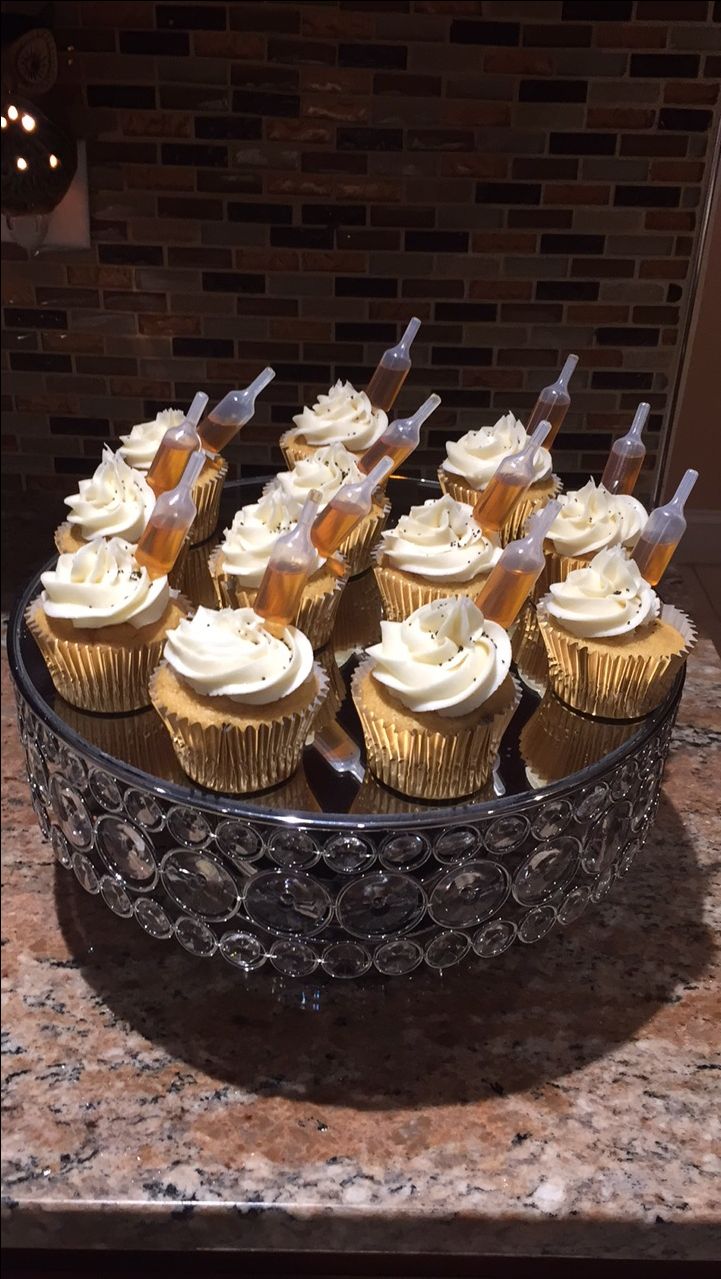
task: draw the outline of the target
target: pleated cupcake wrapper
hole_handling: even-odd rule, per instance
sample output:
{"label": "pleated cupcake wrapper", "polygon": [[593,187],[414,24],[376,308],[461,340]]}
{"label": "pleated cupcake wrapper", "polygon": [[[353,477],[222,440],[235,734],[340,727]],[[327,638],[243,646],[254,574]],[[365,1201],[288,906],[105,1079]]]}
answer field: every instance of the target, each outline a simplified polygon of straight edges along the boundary
{"label": "pleated cupcake wrapper", "polygon": [[190,545],[193,547],[207,540],[217,530],[223,488],[228,469],[228,462],[222,458],[215,458],[210,461],[213,468],[210,478],[201,472],[200,482],[196,482],[193,489],[193,497],[197,509],[195,518],[189,532]]}
{"label": "pleated cupcake wrapper", "polygon": [[637,725],[620,722],[614,723],[591,719],[576,712],[559,702],[553,694],[547,693],[522,730],[520,737],[520,752],[526,768],[536,785],[546,785],[562,779],[600,760],[626,741],[637,729]]}
{"label": "pleated cupcake wrapper", "polygon": [[382,602],[375,576],[371,570],[351,580],[342,595],[333,630],[332,643],[337,661],[342,665],[352,654],[359,653],[380,640],[380,623],[382,615]]}
{"label": "pleated cupcake wrapper", "polygon": [[279,445],[288,469],[292,470],[298,461],[312,457],[320,446],[314,446],[298,440],[293,435],[289,430],[280,437]]}
{"label": "pleated cupcake wrapper", "polygon": [[426,728],[417,722],[411,729],[404,725],[398,726],[369,707],[363,695],[362,682],[372,671],[373,663],[369,659],[358,666],[352,680],[353,697],[362,725],[366,749],[367,766],[379,781],[402,794],[429,800],[467,797],[481,789],[491,774],[502,736],[520,701],[521,693],[512,676],[508,677],[508,701],[502,710],[470,727],[459,728],[453,733],[453,721],[448,719],[449,731],[445,733]]}
{"label": "pleated cupcake wrapper", "polygon": [[[315,650],[324,646],[330,639],[342,594],[349,579],[348,572],[341,578],[336,579],[332,588],[320,595],[305,590],[302,596],[299,611],[294,624],[306,635]],[[235,575],[226,573],[222,568],[223,548],[219,545],[212,553],[207,564],[218,607],[227,608],[254,607],[258,588],[247,588],[241,585]]]}
{"label": "pleated cupcake wrapper", "polygon": [[[89,543],[75,533],[74,528],[68,521],[63,521],[54,532],[54,539],[56,548],[60,554],[73,553]],[[184,540],[173,567],[168,575],[168,580],[171,587],[180,591],[184,591],[184,568],[190,547],[190,536]]]}
{"label": "pleated cupcake wrapper", "polygon": [[538,625],[535,606],[529,600],[522,610],[512,634],[512,653],[519,675],[528,686],[541,695],[548,685],[548,660],[544,643]]}
{"label": "pleated cupcake wrapper", "polygon": [[334,722],[337,714],[345,698],[346,691],[343,676],[338,666],[332,646],[328,645],[315,654],[317,663],[322,666],[328,678],[328,693],[312,728],[312,735]]}
{"label": "pleated cupcake wrapper", "polygon": [[192,780],[212,790],[230,794],[243,794],[267,789],[290,777],[299,764],[304,746],[328,694],[328,677],[320,665],[314,662],[313,671],[318,687],[315,697],[303,710],[289,713],[260,723],[241,726],[228,722],[221,725],[199,723],[189,719],[164,703],[158,691],[155,677],[150,682],[151,700],[167,729],[176,755],[184,771]]}
{"label": "pleated cupcake wrapper", "polygon": [[537,619],[548,657],[550,687],[562,701],[572,708],[591,715],[624,720],[642,718],[663,702],[696,639],[695,629],[688,616],[673,606],[663,605],[659,619],[675,628],[683,638],[683,646],[679,652],[671,654],[634,654],[622,649],[593,650],[584,639],[572,635],[555,624],[549,616],[542,601],[537,608]]}
{"label": "pleated cupcake wrapper", "polygon": [[[42,653],[55,688],[66,701],[80,709],[103,713],[127,712],[147,707],[150,701],[148,687],[151,674],[160,661],[165,642],[165,634],[137,648],[103,642],[90,643],[57,637],[38,624],[37,611],[41,606],[37,599],[27,608],[25,620]],[[189,603],[181,598],[177,601],[189,612]]]}
{"label": "pleated cupcake wrapper", "polygon": [[596,552],[572,557],[559,554],[553,547],[552,543],[547,540],[544,544],[545,564],[532,593],[532,598],[536,601],[540,600],[549,590],[551,584],[559,583],[566,580],[570,572],[576,569],[587,567]]}
{"label": "pleated cupcake wrapper", "polygon": [[488,578],[488,574],[481,574],[469,581],[447,583],[417,582],[411,581],[391,567],[382,563],[383,548],[378,546],[374,555],[375,562],[373,571],[383,603],[385,617],[392,621],[402,621],[418,608],[433,601],[459,595],[464,595],[474,599],[479,595]]}
{"label": "pleated cupcake wrapper", "polygon": [[[500,530],[499,537],[502,547],[522,536],[529,516],[534,512],[541,509],[561,491],[562,486],[559,477],[553,474],[544,480],[539,488],[531,487],[516,505],[509,518]],[[442,465],[438,470],[438,477],[442,491],[458,501],[473,506],[483,490],[476,490],[462,477],[446,470]]]}
{"label": "pleated cupcake wrapper", "polygon": [[[209,569],[209,559],[217,544],[211,536],[207,543],[195,547],[188,547],[180,565],[180,589],[195,607],[202,606],[213,609],[218,607],[218,598],[214,580]],[[179,572],[177,563],[172,575],[174,576]]]}

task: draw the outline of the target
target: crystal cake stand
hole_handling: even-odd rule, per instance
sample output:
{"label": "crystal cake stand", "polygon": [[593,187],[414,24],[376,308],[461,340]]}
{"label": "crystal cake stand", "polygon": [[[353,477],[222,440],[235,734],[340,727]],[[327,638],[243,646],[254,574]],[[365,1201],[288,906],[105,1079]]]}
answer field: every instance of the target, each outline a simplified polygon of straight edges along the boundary
{"label": "crystal cake stand", "polygon": [[[515,943],[534,944],[555,928],[570,926],[626,875],[654,820],[665,761],[683,683],[682,675],[666,703],[641,722],[615,725],[575,716],[553,699],[525,687],[520,706],[504,738],[492,781],[484,793],[459,803],[432,805],[402,798],[381,787],[364,770],[361,733],[348,691],[358,652],[379,634],[380,604],[371,572],[346,587],[332,643],[321,656],[331,676],[335,715],[305,752],[300,772],[272,792],[246,797],[220,795],[193,785],[179,768],[162,725],[152,709],[125,716],[96,716],[77,711],[57,697],[24,619],[25,608],[39,591],[39,574],[28,583],[9,622],[8,647],[33,808],[60,866],[73,873],[84,889],[159,941],[174,939],[195,957],[219,956],[247,974],[267,964],[286,978],[408,975],[422,963],[440,972],[472,955],[491,960]],[[434,483],[397,478],[389,485],[394,517],[440,490]],[[211,602],[205,566],[214,539],[189,554],[195,602]],[[224,523],[238,507],[258,498],[262,480],[227,485]],[[563,759],[574,760],[574,771],[558,776]]]}

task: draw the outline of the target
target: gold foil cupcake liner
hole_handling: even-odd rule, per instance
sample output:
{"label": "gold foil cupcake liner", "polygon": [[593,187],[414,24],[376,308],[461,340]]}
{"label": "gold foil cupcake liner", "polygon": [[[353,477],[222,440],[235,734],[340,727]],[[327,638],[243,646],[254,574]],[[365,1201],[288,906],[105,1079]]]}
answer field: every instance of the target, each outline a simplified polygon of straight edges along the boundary
{"label": "gold foil cupcake liner", "polygon": [[491,775],[501,739],[520,701],[520,691],[510,674],[501,686],[506,695],[501,710],[484,718],[480,718],[470,726],[460,728],[450,718],[441,729],[435,730],[419,722],[396,724],[387,716],[380,715],[370,705],[363,692],[364,679],[372,678],[373,663],[369,659],[359,665],[353,676],[352,687],[354,702],[360,718],[365,741],[367,766],[379,782],[404,795],[430,800],[463,798],[480,791]]}
{"label": "gold foil cupcake liner", "polygon": [[[197,546],[188,547],[180,568],[180,589],[195,607],[201,606],[213,609],[218,607],[216,590],[209,566],[209,560],[218,543],[218,538],[211,537],[207,542]],[[173,574],[179,570],[177,564]]]}
{"label": "gold foil cupcake liner", "polygon": [[512,634],[512,654],[518,672],[526,685],[542,696],[548,686],[548,661],[544,642],[537,621],[535,605],[529,600],[522,610]]}
{"label": "gold foil cupcake liner", "polygon": [[335,720],[337,714],[345,699],[346,691],[344,679],[337,662],[332,646],[328,645],[315,654],[316,660],[323,668],[328,678],[328,691],[327,696],[320,710],[312,729],[312,735],[325,728]]}
{"label": "gold foil cupcake liner", "polygon": [[547,692],[533,714],[524,726],[520,736],[520,751],[529,779],[535,788],[561,780],[599,761],[625,742],[637,731],[637,724],[595,720],[574,711],[560,702],[553,693]]}
{"label": "gold foil cupcake liner", "polygon": [[392,621],[403,621],[421,606],[440,599],[461,595],[476,599],[487,581],[489,574],[481,574],[466,582],[435,583],[428,581],[415,580],[382,562],[383,548],[377,546],[373,571],[381,597],[385,618]]}
{"label": "gold foil cupcake liner", "polygon": [[[54,534],[54,542],[59,554],[74,553],[88,544],[67,520],[59,525]],[[182,545],[173,567],[168,574],[168,580],[171,587],[180,591],[184,590],[183,575],[184,568],[190,547],[190,540],[187,536]]]}
{"label": "gold foil cupcake liner", "polygon": [[[306,635],[315,650],[321,648],[329,642],[343,592],[349,579],[348,571],[343,577],[335,579],[333,586],[321,594],[305,589],[301,599],[300,607],[294,624]],[[243,587],[235,575],[225,573],[222,567],[223,551],[222,545],[218,545],[208,558],[208,571],[214,591],[216,606],[220,608],[231,608],[254,607],[258,589]],[[344,560],[344,555],[336,557]]]}
{"label": "gold foil cupcake liner", "polygon": [[531,597],[537,601],[547,594],[551,584],[559,583],[566,580],[570,572],[588,566],[596,552],[572,557],[559,554],[547,540],[544,544],[544,567],[536,583]]}
{"label": "gold foil cupcake liner", "polygon": [[319,446],[313,446],[297,439],[290,429],[280,437],[279,445],[288,470],[292,470],[298,461],[307,459],[313,456]]}
{"label": "gold foil cupcake liner", "polygon": [[614,719],[630,720],[644,717],[664,701],[695,642],[695,629],[688,616],[670,604],[662,606],[660,619],[678,631],[681,638],[679,651],[671,653],[635,653],[619,648],[594,649],[593,641],[574,636],[554,623],[542,602],[537,607],[537,619],[548,657],[550,687],[562,701],[572,708],[591,715]]}
{"label": "gold foil cupcake liner", "polygon": [[332,634],[332,643],[336,658],[341,665],[352,655],[361,652],[380,640],[381,632],[382,602],[375,576],[371,570],[350,580],[341,598]]}
{"label": "gold foil cupcake liner", "polygon": [[380,499],[375,498],[371,510],[341,544],[340,551],[348,562],[351,577],[357,576],[370,567],[373,550],[386,524],[391,508],[390,500],[383,495]]}
{"label": "gold foil cupcake liner", "polygon": [[[515,540],[523,535],[526,523],[531,514],[541,509],[561,491],[562,485],[558,476],[553,474],[531,486],[515,506],[510,516],[501,529],[499,535],[500,543],[504,547],[511,541]],[[476,490],[462,477],[446,470],[442,465],[438,470],[438,478],[442,491],[460,502],[473,506],[483,490]]]}
{"label": "gold foil cupcake liner", "polygon": [[[161,659],[167,631],[147,643],[133,647],[103,642],[92,643],[55,636],[49,626],[41,623],[39,615],[42,611],[40,600],[36,599],[27,609],[25,617],[26,623],[41,652],[56,690],[70,704],[81,709],[101,713],[127,712],[147,707],[150,701],[148,689],[150,677]],[[187,612],[189,608],[188,602],[179,598],[176,602]]]}
{"label": "gold foil cupcake liner", "polygon": [[207,460],[199,479],[193,487],[193,496],[197,510],[195,518],[189,532],[190,545],[193,547],[208,540],[217,529],[223,488],[228,469],[228,462],[223,457],[215,457]]}
{"label": "gold foil cupcake liner", "polygon": [[231,720],[220,724],[202,724],[183,715],[164,703],[158,692],[156,678],[150,680],[151,700],[167,729],[176,755],[184,771],[192,780],[209,789],[228,794],[244,794],[268,789],[289,778],[299,765],[305,743],[327,696],[328,677],[320,665],[314,661],[313,672],[317,686],[315,697],[300,711],[277,715],[279,703],[275,704],[276,717],[263,722],[235,725]]}

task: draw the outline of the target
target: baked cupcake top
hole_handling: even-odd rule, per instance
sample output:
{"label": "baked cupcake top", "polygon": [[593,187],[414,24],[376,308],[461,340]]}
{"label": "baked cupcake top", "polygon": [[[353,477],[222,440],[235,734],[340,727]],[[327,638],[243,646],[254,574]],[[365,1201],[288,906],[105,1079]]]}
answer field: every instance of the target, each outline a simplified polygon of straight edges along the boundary
{"label": "baked cupcake top", "polygon": [[207,696],[224,696],[245,705],[264,705],[276,702],[289,695],[307,680],[313,668],[313,652],[310,642],[303,633],[293,626],[285,627],[278,637],[265,628],[264,620],[250,608],[213,610],[200,606],[191,619],[184,619],[168,636],[164,651],[164,658],[177,675],[197,693]]}
{"label": "baked cupcake top", "polygon": [[320,510],[332,499],[343,484],[357,482],[365,478],[359,469],[356,458],[340,442],[317,449],[310,457],[299,460],[291,471],[280,472],[266,487],[264,495],[281,492],[295,520],[312,488],[318,490],[321,495]]}
{"label": "baked cupcake top", "polygon": [[637,499],[629,495],[611,495],[602,484],[597,485],[592,478],[580,489],[558,497],[561,508],[546,537],[558,554],[571,557],[585,555],[610,547],[619,546],[630,548],[634,546],[648,519],[647,511]]}
{"label": "baked cupcake top", "polygon": [[[486,487],[493,476],[499,464],[504,458],[521,450],[529,438],[522,423],[509,411],[498,419],[495,425],[469,431],[457,441],[448,440],[446,444],[446,458],[443,463],[443,468],[468,480],[473,487],[480,490]],[[547,449],[540,447],[535,454],[533,483],[545,479],[551,472],[551,455]]]}
{"label": "baked cupcake top", "polygon": [[412,507],[409,513],[401,517],[396,525],[382,534],[381,547],[384,561],[394,568],[438,582],[464,582],[490,570],[500,557],[501,549],[497,542],[488,538],[473,518],[473,508],[446,495],[438,499],[430,499],[421,505]]}
{"label": "baked cupcake top", "polygon": [[68,521],[87,542],[98,537],[117,537],[135,543],[139,540],[155,503],[155,495],[141,473],[127,465],[123,458],[105,446],[102,455],[102,460],[91,477],[80,481],[77,493],[63,500],[70,510]]}
{"label": "baked cupcake top", "polygon": [[339,441],[355,453],[362,453],[380,437],[389,421],[384,411],[374,409],[365,392],[356,390],[350,382],[339,380],[324,394],[320,394],[312,407],[304,407],[301,413],[293,417],[295,428],[290,435],[301,435],[309,445],[320,446]]}
{"label": "baked cupcake top", "polygon": [[185,415],[182,410],[169,408],[157,413],[155,419],[134,425],[128,435],[120,435],[122,445],[116,452],[130,466],[143,473],[148,473],[164,435],[169,428],[179,426],[184,419]]}
{"label": "baked cupcake top", "polygon": [[61,554],[54,570],[43,573],[41,603],[47,616],[68,621],[76,628],[93,629],[126,623],[137,629],[153,624],[161,618],[170,600],[170,591],[166,575],[152,580],[145,567],[139,567],[133,556],[133,548],[128,542],[118,538],[107,540],[97,538],[73,553]]}
{"label": "baked cupcake top", "polygon": [[374,678],[387,687],[405,707],[416,713],[437,712],[446,717],[460,717],[481,707],[502,684],[510,669],[511,645],[507,633],[498,625],[485,619],[475,603],[466,596],[452,596],[422,606],[402,622],[382,621],[381,642],[368,649]]}
{"label": "baked cupcake top", "polygon": [[[282,489],[278,488],[265,494],[257,503],[247,505],[236,512],[231,525],[225,532],[217,554],[224,573],[234,575],[243,586],[251,589],[259,586],[273,548],[279,536],[291,530],[297,524],[297,510],[295,506],[291,509]],[[315,562],[312,572],[316,572],[325,561],[315,552]]]}
{"label": "baked cupcake top", "polygon": [[598,552],[587,566],[571,571],[565,581],[551,585],[549,592],[539,604],[539,609],[563,629],[578,637],[592,639],[606,639],[628,634],[655,620],[659,616],[660,602],[654,590],[641,575],[635,561],[629,559],[621,547],[611,547]]}

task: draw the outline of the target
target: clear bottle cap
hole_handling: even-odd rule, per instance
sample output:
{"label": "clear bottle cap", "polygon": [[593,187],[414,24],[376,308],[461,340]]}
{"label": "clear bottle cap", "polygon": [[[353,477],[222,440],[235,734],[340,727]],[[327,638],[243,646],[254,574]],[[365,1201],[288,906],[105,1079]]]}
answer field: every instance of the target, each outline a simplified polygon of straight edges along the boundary
{"label": "clear bottle cap", "polygon": [[421,320],[416,317],[412,317],[399,342],[393,347],[386,350],[381,358],[380,364],[385,368],[397,369],[402,368],[410,368],[411,363],[409,353],[411,345],[421,325]]}
{"label": "clear bottle cap", "polygon": [[394,463],[392,458],[387,456],[382,458],[376,465],[362,480],[343,485],[337,492],[329,504],[343,505],[344,509],[348,509],[352,506],[356,506],[365,514],[370,507],[374,490],[392,470]]}
{"label": "clear bottle cap", "polygon": [[208,396],[203,392],[197,392],[185,417],[185,421],[189,423],[192,427],[197,429],[197,426],[208,402]]}
{"label": "clear bottle cap", "polygon": [[411,416],[404,418],[397,418],[387,427],[381,438],[384,442],[393,443],[407,441],[419,434],[422,425],[441,403],[441,397],[433,392]]}
{"label": "clear bottle cap", "polygon": [[239,428],[247,423],[255,412],[255,401],[260,392],[275,378],[275,372],[271,367],[267,367],[244,389],[240,390],[236,389],[228,392],[212,411],[209,416],[216,422],[224,426],[233,426]]}

